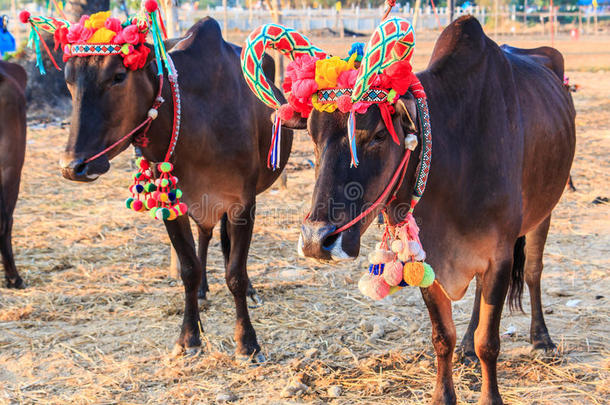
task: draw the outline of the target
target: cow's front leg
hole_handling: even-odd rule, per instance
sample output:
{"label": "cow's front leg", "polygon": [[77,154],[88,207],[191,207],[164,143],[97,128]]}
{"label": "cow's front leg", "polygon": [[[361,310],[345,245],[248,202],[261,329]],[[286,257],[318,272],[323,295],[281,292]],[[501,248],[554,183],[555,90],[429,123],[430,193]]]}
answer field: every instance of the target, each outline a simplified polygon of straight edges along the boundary
{"label": "cow's front leg", "polygon": [[196,254],[193,237],[190,226],[189,219],[187,216],[180,216],[172,221],[165,221],[166,229],[180,261],[180,270],[185,292],[185,303],[184,316],[180,334],[174,351],[174,355],[186,350],[189,354],[201,348],[200,332],[200,322],[197,295],[198,289],[201,279],[201,264]]}
{"label": "cow's front leg", "polygon": [[452,317],[451,303],[436,281],[429,288],[421,289],[424,300],[428,309],[432,325],[432,339],[437,358],[437,378],[432,400],[432,404],[456,404],[456,397],[452,377],[452,359],[456,341],[456,332]]}
{"label": "cow's front leg", "polygon": [[497,360],[500,349],[500,343],[499,330],[502,311],[508,288],[512,265],[512,256],[491,265],[484,275],[482,281],[482,290],[480,308],[479,324],[475,332],[475,347],[476,353],[481,363],[482,379],[481,396],[478,405],[499,405],[503,403],[499,392],[497,381]]}
{"label": "cow's front leg", "polygon": [[474,346],[474,334],[479,322],[480,301],[481,293],[481,279],[477,274],[476,279],[476,286],[474,303],[470,321],[458,350],[458,354],[462,362],[467,365],[473,364],[478,362]]}
{"label": "cow's front leg", "polygon": [[227,285],[233,295],[236,309],[236,324],[235,328],[236,354],[240,356],[254,356],[253,359],[257,361],[264,361],[264,357],[260,353],[260,347],[257,340],[255,331],[251,323],[246,300],[249,282],[246,266],[254,221],[254,203],[249,203],[229,211],[226,223],[226,233],[230,246],[225,275]]}

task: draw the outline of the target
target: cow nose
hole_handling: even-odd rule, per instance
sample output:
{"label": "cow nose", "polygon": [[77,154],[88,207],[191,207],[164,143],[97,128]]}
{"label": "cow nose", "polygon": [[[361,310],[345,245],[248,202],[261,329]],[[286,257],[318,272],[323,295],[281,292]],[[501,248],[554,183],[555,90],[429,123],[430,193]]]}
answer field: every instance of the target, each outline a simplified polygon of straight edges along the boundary
{"label": "cow nose", "polygon": [[299,255],[318,259],[331,260],[331,249],[333,245],[338,239],[338,235],[332,235],[336,228],[334,225],[319,221],[312,221],[306,220],[302,225],[299,243]]}
{"label": "cow nose", "polygon": [[69,180],[78,181],[89,181],[94,180],[87,175],[88,168],[88,164],[82,159],[71,159],[69,156],[65,155],[60,158],[60,164],[61,170],[63,177]]}

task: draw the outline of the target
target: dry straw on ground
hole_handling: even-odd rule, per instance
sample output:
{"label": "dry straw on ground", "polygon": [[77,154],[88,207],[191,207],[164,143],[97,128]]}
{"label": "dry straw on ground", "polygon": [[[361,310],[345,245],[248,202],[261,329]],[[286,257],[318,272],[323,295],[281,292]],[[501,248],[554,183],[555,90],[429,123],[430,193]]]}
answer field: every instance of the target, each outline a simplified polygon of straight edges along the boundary
{"label": "dry straw on ground", "polygon": [[[0,290],[0,403],[213,403],[228,400],[246,404],[286,403],[347,404],[394,403],[418,404],[429,399],[435,379],[434,355],[429,339],[430,325],[418,291],[410,288],[378,304],[359,295],[355,282],[363,270],[365,258],[342,266],[323,265],[296,258],[295,247],[299,226],[312,189],[313,172],[306,160],[312,158],[308,137],[300,135],[292,157],[287,190],[272,189],[261,196],[249,263],[249,274],[266,303],[250,312],[268,363],[257,367],[240,364],[233,357],[233,303],[224,281],[217,233],[211,247],[208,272],[211,282],[210,302],[201,314],[205,335],[203,354],[195,357],[170,359],[169,351],[177,334],[183,308],[181,283],[167,278],[169,246],[162,225],[143,215],[135,215],[122,208],[130,169],[128,152],[114,161],[112,171],[92,185],[64,182],[57,169],[57,158],[67,137],[66,128],[31,124],[21,197],[15,218],[15,247],[18,265],[30,288],[24,291]],[[578,149],[573,171],[577,193],[566,192],[555,213],[547,247],[543,280],[543,300],[550,332],[560,350],[554,360],[529,353],[529,314],[505,313],[502,323],[503,334],[499,370],[501,391],[509,404],[607,404],[610,399],[610,363],[608,289],[609,206],[590,204],[596,196],[607,196],[609,185],[608,142],[610,119],[610,79],[607,74],[570,71],[571,79],[582,87],[575,96],[578,113]],[[476,368],[455,364],[454,373],[459,403],[476,403],[481,375]],[[466,329],[472,303],[472,290],[465,299],[453,305],[459,335]],[[363,252],[369,251],[380,235],[374,226],[363,239]],[[578,58],[579,46],[568,44],[568,57]],[[610,55],[606,54],[597,63],[610,64]]]}

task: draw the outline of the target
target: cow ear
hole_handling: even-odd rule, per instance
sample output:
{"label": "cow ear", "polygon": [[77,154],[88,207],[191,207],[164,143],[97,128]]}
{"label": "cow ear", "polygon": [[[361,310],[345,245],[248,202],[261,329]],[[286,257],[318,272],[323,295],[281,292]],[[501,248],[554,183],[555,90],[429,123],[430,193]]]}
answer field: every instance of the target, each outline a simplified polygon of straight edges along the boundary
{"label": "cow ear", "polygon": [[396,113],[400,116],[402,126],[406,134],[411,133],[417,132],[417,127],[415,123],[416,118],[417,110],[414,97],[411,93],[407,93],[406,95],[402,96],[396,101],[395,106]]}
{"label": "cow ear", "polygon": [[[300,113],[295,112],[290,119],[281,123],[283,128],[297,130],[303,130],[307,128],[307,118],[303,118]],[[275,122],[275,117],[278,112],[276,111],[271,114],[270,118],[272,123]]]}

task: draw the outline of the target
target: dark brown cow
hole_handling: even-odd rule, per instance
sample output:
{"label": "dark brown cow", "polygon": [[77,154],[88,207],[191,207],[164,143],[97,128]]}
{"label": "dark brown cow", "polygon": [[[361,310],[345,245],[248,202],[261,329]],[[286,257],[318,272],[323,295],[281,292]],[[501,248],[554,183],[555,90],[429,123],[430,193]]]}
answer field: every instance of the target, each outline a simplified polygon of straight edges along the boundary
{"label": "dark brown cow", "polygon": [[[185,292],[185,312],[177,349],[195,349],[201,347],[199,310],[197,296],[206,262],[207,251],[213,228],[222,217],[221,243],[225,259],[227,284],[234,297],[237,316],[235,336],[237,354],[248,356],[259,353],[260,348],[249,317],[246,300],[248,281],[246,266],[254,219],[255,196],[273,184],[282,170],[272,171],[265,166],[271,135],[270,109],[256,99],[242,77],[239,59],[241,49],[223,40],[218,23],[210,18],[205,18],[194,25],[172,50],[171,55],[178,72],[182,101],[182,116],[180,136],[173,157],[175,172],[179,179],[184,201],[189,207],[189,214],[200,229],[199,245],[201,262],[197,257],[188,217],[181,216],[164,224],[179,257]],[[109,170],[109,160],[128,147],[130,143],[124,142],[108,153],[86,164],[85,160],[119,139],[145,119],[155,97],[158,81],[154,62],[140,70],[127,72],[119,56],[91,56],[72,58],[66,65],[66,80],[73,99],[73,111],[69,139],[62,165],[63,177],[77,181],[90,181]],[[167,149],[172,126],[172,102],[166,102],[161,107],[148,135],[150,144],[142,149],[143,156],[151,161],[161,161]],[[281,168],[285,166],[292,145],[292,132],[283,133]],[[166,80],[162,95],[167,100],[171,100],[169,87]],[[266,64],[273,66],[269,57]],[[267,68],[268,76],[274,75]]]}
{"label": "dark brown cow", "polygon": [[[499,328],[503,305],[508,292],[513,304],[519,304],[523,284],[524,258],[530,275],[537,277],[542,268],[542,253],[552,210],[560,198],[567,180],[575,148],[575,113],[571,98],[556,75],[527,56],[504,51],[485,35],[477,19],[467,16],[456,20],[444,30],[437,42],[428,68],[417,75],[427,92],[433,138],[432,160],[427,189],[414,213],[421,230],[420,238],[439,282],[421,291],[432,322],[432,340],[437,356],[437,382],[433,397],[434,404],[454,404],[456,399],[452,378],[452,359],[456,338],[451,312],[451,301],[461,299],[474,276],[481,277],[480,314],[474,336],[474,347],[481,364],[483,378],[480,404],[502,404],[497,384],[496,365],[500,347]],[[353,258],[359,254],[361,235],[377,215],[375,211],[339,235],[331,234],[373,202],[387,185],[405,150],[394,144],[385,128],[378,109],[374,106],[356,120],[356,136],[360,166],[351,169],[346,130],[347,116],[339,112],[331,114],[313,111],[306,125],[315,144],[316,180],[310,216],[303,224],[301,250],[307,256],[320,259]],[[412,190],[417,159],[409,163],[406,180],[398,191],[398,198],[386,206],[390,221],[397,224],[404,218]],[[402,140],[417,120],[413,98],[407,94],[401,98],[406,108],[398,108],[394,118],[395,130]],[[346,192],[349,184],[358,184],[364,194],[356,198]],[[295,120],[287,124],[297,128],[306,124]]]}
{"label": "dark brown cow", "polygon": [[18,197],[22,166],[24,161],[26,138],[26,111],[25,90],[27,79],[26,73],[21,66],[11,63],[0,61],[0,120],[1,124],[0,129],[0,246],[5,272],[6,284],[8,288],[24,288],[25,284],[18,272],[15,265],[12,248],[12,235],[13,213]]}

